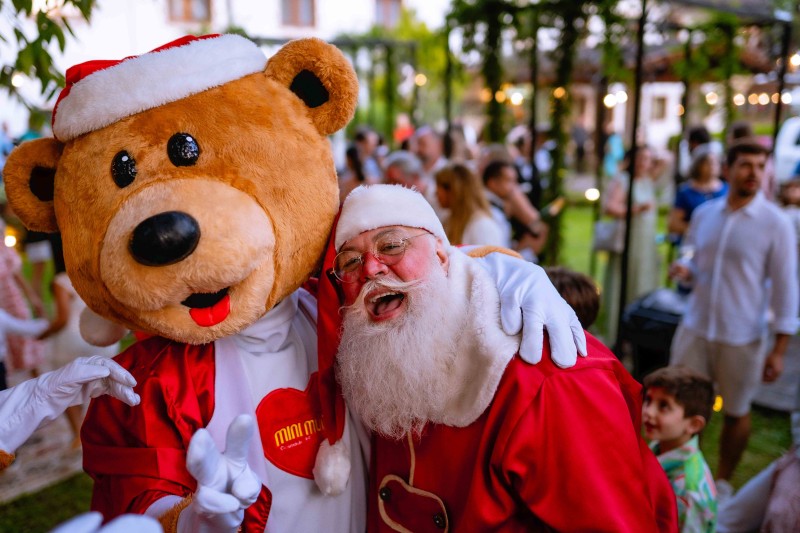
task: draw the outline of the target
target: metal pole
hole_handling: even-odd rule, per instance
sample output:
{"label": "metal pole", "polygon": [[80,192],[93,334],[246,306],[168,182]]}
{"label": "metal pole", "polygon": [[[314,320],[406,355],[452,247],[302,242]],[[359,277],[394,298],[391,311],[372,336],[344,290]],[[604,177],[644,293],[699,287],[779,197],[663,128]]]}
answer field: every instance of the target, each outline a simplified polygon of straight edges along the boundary
{"label": "metal pole", "polygon": [[625,247],[622,254],[619,305],[617,320],[617,336],[614,346],[615,352],[620,357],[622,321],[627,298],[627,279],[629,267],[629,250],[631,235],[633,195],[636,160],[638,149],[637,142],[639,123],[643,74],[644,32],[647,17],[646,0],[641,0],[641,13],[637,37],[637,46],[635,70],[635,78],[634,109],[631,136],[631,145],[629,165],[629,183],[627,195],[625,223]]}
{"label": "metal pole", "polygon": [[789,59],[789,51],[791,39],[792,25],[791,21],[783,23],[783,33],[781,45],[781,60],[778,77],[778,101],[775,106],[775,112],[773,124],[772,147],[774,151],[776,144],[776,138],[778,134],[781,120],[781,114],[783,105],[782,100],[783,92],[785,88],[785,76],[787,71],[787,67]]}
{"label": "metal pole", "polygon": [[[607,76],[602,71],[596,84],[597,90],[595,122],[596,163],[595,174],[595,185],[598,191],[603,191],[604,160],[605,154],[605,147],[608,136],[605,129],[607,115],[604,103],[604,99],[609,87],[609,81]],[[601,200],[593,202],[592,229],[601,216]],[[590,249],[590,263],[589,267],[592,278],[596,276],[597,266],[597,252]]]}
{"label": "metal pole", "polygon": [[[533,41],[531,45],[530,67],[531,69],[531,94],[530,111],[531,115],[528,121],[528,127],[531,137],[531,152],[529,156],[531,166],[532,178],[539,183],[531,183],[531,187],[535,187],[536,191],[535,198],[537,199],[536,204],[541,204],[542,192],[542,175],[540,170],[536,168],[536,145],[538,141],[538,134],[536,131],[536,116],[538,113],[538,108],[536,100],[539,95],[539,10],[533,10],[531,14],[533,21],[533,27],[530,29],[533,34]],[[538,209],[540,205],[534,205]]]}
{"label": "metal pole", "polygon": [[[690,82],[688,72],[691,68],[692,56],[692,40],[693,30],[689,29],[687,40],[684,51],[686,64],[687,67],[684,71],[682,82],[684,87],[684,92],[682,98],[683,113],[681,116],[681,135],[685,134],[687,127],[690,102]],[[674,182],[676,189],[682,178],[680,171],[680,140],[675,147],[675,155]]]}
{"label": "metal pole", "polygon": [[452,73],[453,69],[452,58],[452,54],[450,47],[451,20],[447,17],[445,27],[445,55],[446,59],[445,72],[444,102],[445,110],[445,118],[447,125],[447,131],[450,132],[452,125],[452,116],[451,112],[452,102]]}

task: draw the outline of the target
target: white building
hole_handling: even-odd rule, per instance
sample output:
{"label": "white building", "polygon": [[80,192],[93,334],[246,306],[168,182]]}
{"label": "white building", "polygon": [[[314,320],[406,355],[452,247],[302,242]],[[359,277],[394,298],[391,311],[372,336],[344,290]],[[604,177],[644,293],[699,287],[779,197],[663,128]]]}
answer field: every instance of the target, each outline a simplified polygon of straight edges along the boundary
{"label": "white building", "polygon": [[[242,28],[250,36],[284,39],[313,36],[331,40],[341,33],[363,33],[376,24],[391,26],[398,21],[402,7],[414,10],[431,29],[441,27],[450,4],[449,0],[98,0],[90,23],[85,22],[76,10],[62,9],[61,16],[67,17],[77,37],[68,38],[64,54],[53,50],[54,63],[62,72],[72,65],[95,59],[117,59],[145,52],[186,34],[217,33],[232,27]],[[13,137],[26,130],[28,113],[24,106],[0,92],[0,122],[7,122]],[[20,92],[28,99],[46,109],[52,108],[53,101],[47,102],[41,97],[38,83],[21,77]],[[17,51],[8,44],[0,42],[0,56],[6,65]],[[10,17],[0,19],[0,33],[5,36],[12,35]],[[25,31],[35,31],[32,21],[23,21]],[[57,4],[60,0],[40,0],[41,4]]]}

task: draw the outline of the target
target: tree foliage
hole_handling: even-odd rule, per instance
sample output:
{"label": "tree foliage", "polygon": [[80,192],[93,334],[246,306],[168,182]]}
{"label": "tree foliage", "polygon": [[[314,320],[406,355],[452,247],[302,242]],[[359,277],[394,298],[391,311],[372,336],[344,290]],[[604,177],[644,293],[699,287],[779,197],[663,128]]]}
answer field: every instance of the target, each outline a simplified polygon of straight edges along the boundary
{"label": "tree foliage", "polygon": [[[399,111],[412,113],[414,106],[418,106],[416,119],[431,122],[443,116],[442,95],[445,83],[444,76],[446,61],[445,49],[446,37],[444,30],[438,31],[431,30],[424,22],[419,20],[415,11],[403,8],[398,24],[389,28],[377,24],[366,32],[358,34],[347,33],[339,35],[336,39],[353,43],[350,49],[344,48],[355,57],[360,49],[367,51],[371,64],[366,72],[359,72],[359,77],[366,80],[371,96],[368,110],[358,109],[355,120],[348,126],[351,130],[365,121],[389,138],[393,127],[395,114]],[[404,66],[413,66],[414,72],[424,74],[427,80],[424,86],[404,95],[398,93],[398,85],[404,82],[401,71]],[[460,94],[464,83],[457,79],[453,89]],[[386,46],[367,45],[376,42],[385,42]],[[419,96],[422,91],[427,97]],[[387,47],[392,43],[391,50]]]}
{"label": "tree foliage", "polygon": [[15,74],[20,74],[39,81],[42,94],[48,99],[64,85],[64,75],[54,67],[50,48],[55,45],[62,53],[65,49],[67,33],[74,37],[73,30],[64,12],[77,13],[80,18],[89,21],[92,12],[96,5],[96,0],[51,0],[44,2],[35,2],[31,0],[0,0],[0,15],[3,20],[3,33],[0,33],[0,39],[7,45],[16,50],[16,57],[5,59],[0,67],[0,86],[8,92],[30,107],[11,82]]}

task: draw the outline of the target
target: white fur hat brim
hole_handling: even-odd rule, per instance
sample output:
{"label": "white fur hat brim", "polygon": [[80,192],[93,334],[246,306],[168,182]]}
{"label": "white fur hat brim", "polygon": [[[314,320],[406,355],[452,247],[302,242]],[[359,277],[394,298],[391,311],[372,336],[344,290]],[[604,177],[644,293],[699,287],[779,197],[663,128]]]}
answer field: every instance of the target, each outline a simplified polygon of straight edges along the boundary
{"label": "white fur hat brim", "polygon": [[227,34],[194,40],[182,45],[150,52],[123,60],[112,66],[95,71],[65,89],[56,106],[53,119],[53,134],[64,143],[86,133],[100,129],[126,117],[173,102],[263,70],[267,61],[266,56],[254,42],[235,34]]}
{"label": "white fur hat brim", "polygon": [[356,188],[347,196],[343,204],[336,229],[334,243],[337,251],[344,244],[361,233],[378,228],[390,226],[404,226],[427,230],[442,241],[445,246],[450,245],[441,222],[433,209],[424,196],[417,191],[400,185],[378,184],[376,185],[363,185]]}

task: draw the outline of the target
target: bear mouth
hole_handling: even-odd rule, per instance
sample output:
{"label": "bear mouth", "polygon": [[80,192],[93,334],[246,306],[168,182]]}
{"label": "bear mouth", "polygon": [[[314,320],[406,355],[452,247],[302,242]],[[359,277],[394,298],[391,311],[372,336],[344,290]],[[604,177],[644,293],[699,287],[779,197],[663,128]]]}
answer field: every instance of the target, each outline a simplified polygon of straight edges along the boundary
{"label": "bear mouth", "polygon": [[229,286],[215,293],[194,293],[181,302],[184,306],[188,307],[190,316],[196,324],[202,327],[211,327],[223,321],[230,313],[230,303]]}

